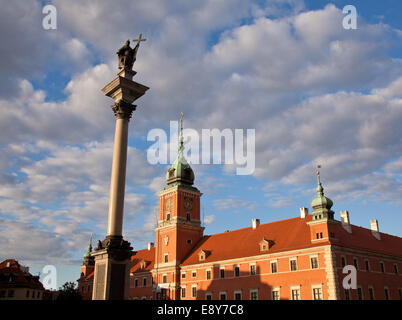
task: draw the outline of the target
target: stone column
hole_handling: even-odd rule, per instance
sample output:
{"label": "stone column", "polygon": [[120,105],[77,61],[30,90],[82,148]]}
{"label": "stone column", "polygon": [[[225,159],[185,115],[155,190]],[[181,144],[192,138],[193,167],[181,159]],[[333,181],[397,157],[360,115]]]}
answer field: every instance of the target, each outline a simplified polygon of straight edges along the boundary
{"label": "stone column", "polygon": [[123,222],[124,202],[128,136],[128,124],[133,112],[137,107],[131,104],[144,94],[149,88],[133,81],[132,78],[137,72],[127,69],[123,69],[117,73],[117,77],[102,89],[105,94],[115,100],[112,110],[114,111],[116,122],[112,169],[111,178],[107,232],[105,240],[98,242],[98,246],[92,254],[95,259],[95,268],[92,300],[115,300],[128,299],[129,295],[129,274],[131,263],[132,248],[129,242],[123,240]]}

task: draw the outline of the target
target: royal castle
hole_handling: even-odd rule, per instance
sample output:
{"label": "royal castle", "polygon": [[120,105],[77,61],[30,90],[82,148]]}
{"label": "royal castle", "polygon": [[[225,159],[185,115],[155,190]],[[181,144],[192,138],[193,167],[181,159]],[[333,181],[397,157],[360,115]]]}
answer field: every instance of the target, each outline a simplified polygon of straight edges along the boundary
{"label": "royal castle", "polygon": [[[351,225],[348,211],[341,212],[339,221],[331,209],[333,202],[325,195],[318,171],[316,195],[311,202],[312,212],[305,208],[300,208],[300,214],[289,219],[263,224],[257,219],[253,219],[250,226],[237,230],[206,236],[200,218],[200,201],[202,194],[194,184],[194,172],[183,156],[183,140],[181,127],[178,156],[166,173],[166,185],[159,195],[159,216],[154,243],[149,243],[148,248],[136,251],[131,257],[130,282],[130,299],[194,300],[318,300],[359,299],[363,300],[392,299],[402,299],[402,238],[379,232],[378,220],[370,220],[371,229]],[[94,271],[94,261],[90,254],[92,250],[91,244],[81,266],[81,275],[78,280],[80,293],[86,299],[92,299]],[[353,273],[344,274],[343,270],[346,265],[354,266],[356,271],[356,288],[345,288],[343,283],[346,276],[353,278]]]}

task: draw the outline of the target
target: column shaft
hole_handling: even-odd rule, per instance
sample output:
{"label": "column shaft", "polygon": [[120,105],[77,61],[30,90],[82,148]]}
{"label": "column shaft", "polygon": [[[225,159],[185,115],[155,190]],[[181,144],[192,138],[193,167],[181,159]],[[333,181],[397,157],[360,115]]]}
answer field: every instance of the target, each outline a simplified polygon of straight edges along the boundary
{"label": "column shaft", "polygon": [[108,221],[107,236],[122,236],[123,214],[124,205],[125,185],[127,155],[128,133],[128,119],[118,117],[116,121],[115,138],[114,143],[113,160],[111,177]]}

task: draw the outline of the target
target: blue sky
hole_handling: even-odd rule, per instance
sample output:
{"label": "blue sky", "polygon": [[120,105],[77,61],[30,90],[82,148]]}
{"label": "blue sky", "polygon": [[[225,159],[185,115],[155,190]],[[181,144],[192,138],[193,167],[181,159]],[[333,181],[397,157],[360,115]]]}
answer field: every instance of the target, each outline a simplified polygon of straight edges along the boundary
{"label": "blue sky", "polygon": [[[308,1],[296,0],[250,1],[239,0],[205,1],[107,1],[53,1],[58,13],[57,30],[43,30],[42,24],[44,1],[17,0],[2,6],[0,24],[4,46],[0,52],[0,109],[3,115],[0,119],[0,259],[16,258],[37,273],[47,264],[57,265],[59,285],[78,278],[80,265],[92,231],[95,239],[103,239],[106,233],[107,211],[115,118],[110,108],[112,101],[99,90],[115,77],[117,69],[115,51],[128,39],[134,39],[141,32],[148,40],[141,45],[134,68],[138,73],[134,79],[151,88],[141,99],[130,123],[124,233],[135,249],[145,248],[147,242],[154,240],[155,209],[158,204],[157,192],[163,187],[167,165],[151,165],[147,160],[147,149],[154,143],[146,139],[149,130],[156,128],[169,129],[169,122],[184,112],[184,126],[199,131],[206,129],[256,129],[256,169],[253,175],[239,176],[230,165],[193,165],[196,186],[203,192],[202,209],[205,220],[205,235],[250,226],[252,218],[260,218],[262,223],[298,216],[300,206],[309,207],[316,187],[315,166],[320,163],[325,194],[333,200],[337,220],[341,210],[349,209],[351,223],[369,228],[369,219],[378,218],[380,231],[401,236],[402,108],[402,23],[398,16],[402,8],[400,1]],[[356,5],[358,16],[356,31],[342,29],[342,7],[350,4]]]}

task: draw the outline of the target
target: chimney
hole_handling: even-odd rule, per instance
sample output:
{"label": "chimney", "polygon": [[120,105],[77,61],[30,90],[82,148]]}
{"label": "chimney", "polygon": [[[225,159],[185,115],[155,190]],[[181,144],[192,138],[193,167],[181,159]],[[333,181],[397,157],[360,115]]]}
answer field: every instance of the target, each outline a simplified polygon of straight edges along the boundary
{"label": "chimney", "polygon": [[253,218],[252,221],[252,229],[255,230],[260,224],[260,219]]}
{"label": "chimney", "polygon": [[308,214],[308,208],[303,207],[301,208],[300,209],[300,216],[302,219],[306,218],[306,217]]}
{"label": "chimney", "polygon": [[345,211],[340,211],[341,222],[343,227],[348,233],[352,233],[352,231],[349,218],[349,213],[346,209]]}
{"label": "chimney", "polygon": [[148,242],[148,250],[152,250],[150,249],[154,247],[154,243],[152,242]]}
{"label": "chimney", "polygon": [[372,235],[376,238],[376,239],[381,240],[381,239],[378,226],[378,220],[376,219],[372,220],[370,220],[371,230]]}

